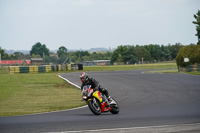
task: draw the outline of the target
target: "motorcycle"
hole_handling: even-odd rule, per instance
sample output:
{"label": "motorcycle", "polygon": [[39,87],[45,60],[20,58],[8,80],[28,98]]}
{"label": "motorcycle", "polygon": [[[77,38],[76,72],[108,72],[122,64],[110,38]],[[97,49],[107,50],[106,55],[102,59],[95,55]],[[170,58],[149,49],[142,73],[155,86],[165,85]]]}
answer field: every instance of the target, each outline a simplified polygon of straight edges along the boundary
{"label": "motorcycle", "polygon": [[98,90],[96,90],[92,89],[90,85],[85,85],[82,90],[82,99],[85,100],[88,105],[89,109],[96,115],[100,115],[103,112],[111,112],[113,114],[118,114],[119,112],[119,106],[117,102],[113,98],[109,98],[109,102],[108,100],[104,94],[103,94]]}

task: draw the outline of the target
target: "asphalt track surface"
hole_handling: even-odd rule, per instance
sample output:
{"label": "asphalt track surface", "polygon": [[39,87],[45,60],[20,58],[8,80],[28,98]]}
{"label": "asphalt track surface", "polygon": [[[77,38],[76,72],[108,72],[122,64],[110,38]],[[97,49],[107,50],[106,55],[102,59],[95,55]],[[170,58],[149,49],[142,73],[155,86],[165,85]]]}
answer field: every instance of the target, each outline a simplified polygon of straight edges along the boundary
{"label": "asphalt track surface", "polygon": [[[101,85],[107,88],[111,96],[113,96],[118,102],[120,106],[120,113],[116,115],[109,113],[104,113],[98,116],[92,114],[88,107],[78,108],[80,109],[62,111],[47,113],[30,115],[6,117],[0,117],[0,133],[8,133],[12,132],[16,133],[31,132],[35,133],[38,132],[55,132],[78,131],[88,130],[109,129],[117,129],[121,128],[128,129],[136,127],[152,127],[156,126],[165,127],[162,125],[177,125],[186,124],[191,125],[200,123],[200,76],[196,76],[184,74],[154,74],[142,73],[142,70],[135,70],[133,71],[127,71],[95,72],[88,72],[89,75],[99,81]],[[79,74],[81,74],[77,72],[73,73],[59,74],[63,77],[80,86]]]}

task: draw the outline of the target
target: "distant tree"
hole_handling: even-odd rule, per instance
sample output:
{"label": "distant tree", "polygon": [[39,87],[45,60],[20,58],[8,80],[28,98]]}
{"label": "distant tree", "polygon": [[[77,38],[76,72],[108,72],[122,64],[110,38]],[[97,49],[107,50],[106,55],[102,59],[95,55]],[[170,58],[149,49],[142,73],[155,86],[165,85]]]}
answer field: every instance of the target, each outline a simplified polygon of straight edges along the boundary
{"label": "distant tree", "polygon": [[20,60],[25,58],[23,53],[19,52],[16,52],[10,56],[12,57],[10,58],[15,59],[20,59]]}
{"label": "distant tree", "polygon": [[8,54],[5,53],[5,50],[0,47],[1,59],[8,59],[9,58]]}
{"label": "distant tree", "polygon": [[170,47],[171,55],[172,59],[176,59],[176,57],[179,51],[183,46],[181,43],[176,43],[175,45],[171,45]]}
{"label": "distant tree", "polygon": [[57,52],[59,58],[62,56],[68,55],[67,54],[68,51],[66,47],[62,46],[61,46]]}
{"label": "distant tree", "polygon": [[57,64],[58,63],[58,59],[57,56],[50,56],[50,60],[52,63]]}
{"label": "distant tree", "polygon": [[151,55],[154,60],[159,61],[161,58],[162,52],[161,54],[162,51],[160,45],[152,45],[151,44],[152,48],[150,52]]}
{"label": "distant tree", "polygon": [[194,18],[197,20],[192,22],[195,24],[196,24],[196,28],[197,34],[194,35],[197,36],[198,40],[197,44],[200,45],[200,10],[198,10],[198,11],[195,15],[194,13]]}
{"label": "distant tree", "polygon": [[161,61],[165,61],[168,60],[166,61],[171,60],[171,55],[170,48],[169,50],[170,45],[167,46],[161,45],[161,55],[160,59]]}
{"label": "distant tree", "polygon": [[31,58],[42,58],[40,57],[42,56],[33,54],[32,53]]}
{"label": "distant tree", "polygon": [[140,61],[148,62],[161,61],[166,61],[170,60],[175,59],[179,50],[179,49],[183,46],[179,43],[176,44],[171,46],[170,43],[168,46],[153,44],[151,44],[143,46],[136,45],[136,46],[131,45],[133,46],[128,45],[122,46],[122,45],[117,48],[117,49],[113,51],[113,53],[111,57],[111,61],[112,63],[117,62],[122,62],[125,64],[134,64],[139,62]]}
{"label": "distant tree", "polygon": [[127,64],[127,62],[129,62],[128,58],[127,58],[129,53],[128,52],[128,46],[120,45],[122,46],[117,46],[119,47],[115,50],[114,51],[111,57],[111,62],[114,63],[114,62]]}
{"label": "distant tree", "polygon": [[30,59],[31,57],[31,55],[29,54],[25,54],[24,57],[24,59]]}
{"label": "distant tree", "polygon": [[58,64],[63,64],[64,62],[68,57],[68,55],[62,55],[58,60]]}
{"label": "distant tree", "polygon": [[73,52],[71,55],[70,53],[71,57],[71,61],[77,63],[88,60],[93,60],[89,57],[90,55],[91,54],[87,51],[75,51],[77,52]]}
{"label": "distant tree", "polygon": [[43,59],[47,64],[50,60],[50,56],[49,58],[50,54],[49,49],[45,47],[47,46],[44,44],[43,45],[39,42],[37,43],[36,44],[32,46],[32,48],[30,52],[31,56],[34,55],[40,55],[41,59],[42,57]]}
{"label": "distant tree", "polygon": [[94,52],[90,55],[92,60],[101,60],[105,59],[105,55],[104,57],[105,54],[101,52],[97,53],[98,52]]}
{"label": "distant tree", "polygon": [[39,56],[43,58],[45,56],[43,55],[48,56],[49,56],[49,52],[50,54],[48,47],[47,49],[45,44],[42,45],[39,41],[37,44],[36,42],[36,44],[32,46],[32,48],[30,52],[31,55],[35,54],[36,55],[41,55]]}
{"label": "distant tree", "polygon": [[75,55],[80,58],[83,56],[90,56],[90,53],[87,51],[78,51],[74,52]]}
{"label": "distant tree", "polygon": [[136,55],[136,48],[133,46],[128,46],[128,52],[127,59],[129,64],[134,64],[139,62],[137,61],[139,61],[137,56]]}
{"label": "distant tree", "polygon": [[144,61],[149,61],[150,59],[150,53],[151,52],[147,51],[147,48],[146,50],[144,46],[137,46],[135,51],[137,51],[135,53],[136,55],[141,62],[142,58]]}
{"label": "distant tree", "polygon": [[111,61],[112,63],[117,62],[119,63],[122,62],[125,64],[131,64],[138,63],[138,61],[143,59],[143,61],[148,61],[151,57],[149,51],[147,51],[147,49],[143,46],[137,46],[139,45],[135,46],[137,47],[128,45],[122,46],[122,45],[118,47],[113,53],[111,57]]}

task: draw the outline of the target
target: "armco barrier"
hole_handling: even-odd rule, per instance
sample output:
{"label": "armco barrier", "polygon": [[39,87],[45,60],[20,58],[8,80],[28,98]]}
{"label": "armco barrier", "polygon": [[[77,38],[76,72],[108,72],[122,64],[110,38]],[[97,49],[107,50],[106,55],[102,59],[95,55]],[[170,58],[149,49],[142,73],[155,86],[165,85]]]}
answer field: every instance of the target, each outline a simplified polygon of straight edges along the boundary
{"label": "armco barrier", "polygon": [[78,70],[78,65],[76,64],[71,64],[71,70]]}
{"label": "armco barrier", "polygon": [[63,72],[64,71],[69,70],[65,67],[68,65],[64,64],[62,67]]}
{"label": "armco barrier", "polygon": [[193,65],[188,65],[190,66],[186,66],[186,70],[187,72],[191,72],[195,70],[193,70]]}
{"label": "armco barrier", "polygon": [[10,66],[9,68],[10,74],[19,73],[20,71],[19,66]]}
{"label": "armco barrier", "polygon": [[29,67],[19,67],[20,71],[20,73],[29,73]]}
{"label": "armco barrier", "polygon": [[197,71],[200,71],[200,64],[198,64],[197,67]]}
{"label": "armco barrier", "polygon": [[41,73],[46,72],[46,67],[44,66],[38,66],[38,72]]}
{"label": "armco barrier", "polygon": [[198,71],[197,68],[198,66],[197,65],[199,64],[195,63],[193,66],[193,71],[197,72]]}
{"label": "armco barrier", "polygon": [[67,69],[70,70],[83,70],[83,64],[68,64]]}
{"label": "armco barrier", "polygon": [[61,65],[58,65],[58,71],[61,71]]}
{"label": "armco barrier", "polygon": [[[66,65],[62,65],[64,66],[62,68],[61,65],[51,65],[35,66],[9,66],[9,72],[10,74],[21,73],[42,73],[54,71],[59,71],[64,70],[62,71],[71,70],[83,70],[83,68],[82,64],[70,64]],[[200,70],[200,67],[199,68]]]}
{"label": "armco barrier", "polygon": [[193,71],[198,72],[196,71],[200,72],[200,64],[199,64],[195,63],[197,64],[191,65],[184,67],[179,66],[179,71],[186,72],[192,72]]}
{"label": "armco barrier", "polygon": [[67,68],[68,66],[68,70],[71,70],[71,64],[68,64]]}
{"label": "armco barrier", "polygon": [[51,67],[51,71],[55,71],[55,66],[52,65]]}
{"label": "armco barrier", "polygon": [[38,73],[38,66],[29,66],[29,73]]}
{"label": "armco barrier", "polygon": [[46,65],[46,72],[50,72],[51,70],[51,66],[50,65]]}
{"label": "armco barrier", "polygon": [[83,70],[83,64],[77,64],[78,66],[78,70]]}

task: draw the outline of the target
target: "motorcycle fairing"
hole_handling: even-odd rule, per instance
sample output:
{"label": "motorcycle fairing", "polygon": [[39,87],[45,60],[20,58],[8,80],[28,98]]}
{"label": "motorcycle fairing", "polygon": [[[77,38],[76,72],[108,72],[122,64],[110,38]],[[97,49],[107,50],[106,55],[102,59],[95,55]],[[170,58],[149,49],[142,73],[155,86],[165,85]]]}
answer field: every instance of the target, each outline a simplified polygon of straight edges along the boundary
{"label": "motorcycle fairing", "polygon": [[100,95],[100,91],[95,91],[93,94],[93,96],[99,100],[100,102],[101,104],[103,100],[101,96]]}

